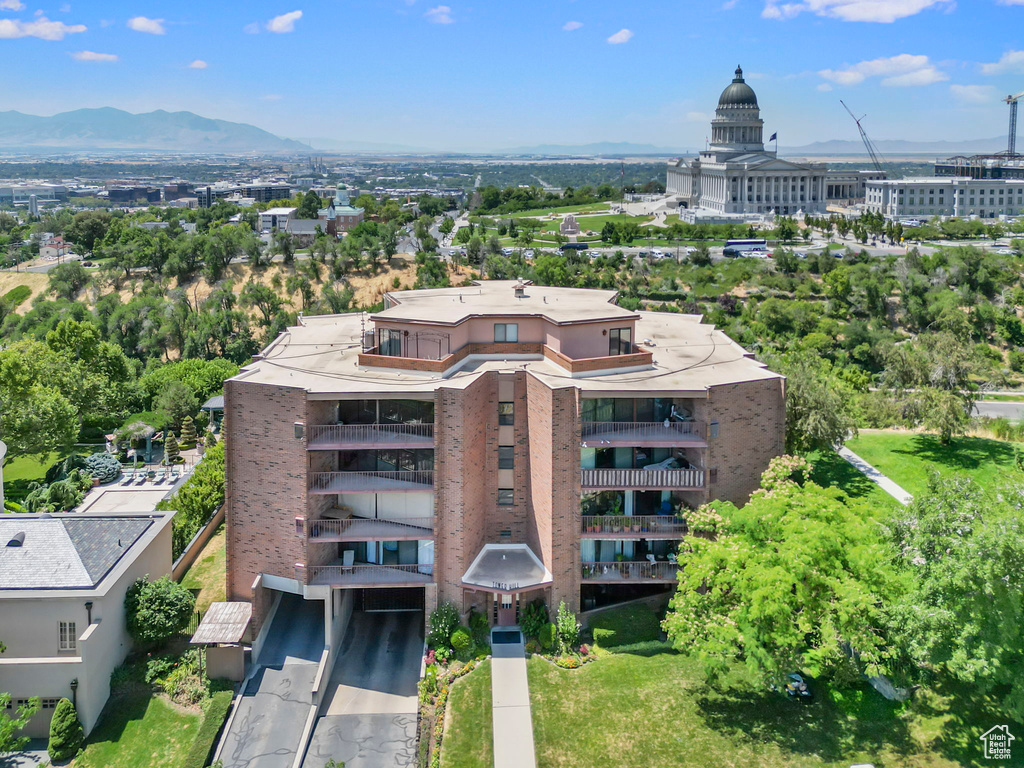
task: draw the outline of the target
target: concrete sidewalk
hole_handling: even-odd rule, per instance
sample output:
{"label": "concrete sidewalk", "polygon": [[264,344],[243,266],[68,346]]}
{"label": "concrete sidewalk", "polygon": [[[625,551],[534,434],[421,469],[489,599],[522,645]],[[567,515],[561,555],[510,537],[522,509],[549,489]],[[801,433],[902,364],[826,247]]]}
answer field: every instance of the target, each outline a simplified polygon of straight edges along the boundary
{"label": "concrete sidewalk", "polygon": [[912,495],[846,447],[842,447],[838,451],[839,455],[863,474],[870,480],[878,485],[891,496],[904,505],[908,504],[912,499]]}
{"label": "concrete sidewalk", "polygon": [[494,768],[536,768],[536,761],[524,644],[520,642],[515,644],[492,644],[492,707]]}

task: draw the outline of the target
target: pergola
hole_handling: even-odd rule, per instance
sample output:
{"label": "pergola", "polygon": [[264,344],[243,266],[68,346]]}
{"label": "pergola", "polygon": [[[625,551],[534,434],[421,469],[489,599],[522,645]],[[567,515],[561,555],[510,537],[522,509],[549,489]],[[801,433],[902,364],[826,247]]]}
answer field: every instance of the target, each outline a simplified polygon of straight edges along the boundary
{"label": "pergola", "polygon": [[240,681],[244,679],[244,648],[241,642],[250,625],[252,610],[251,604],[242,602],[214,602],[204,615],[195,633],[190,640],[191,644],[205,646],[207,677]]}

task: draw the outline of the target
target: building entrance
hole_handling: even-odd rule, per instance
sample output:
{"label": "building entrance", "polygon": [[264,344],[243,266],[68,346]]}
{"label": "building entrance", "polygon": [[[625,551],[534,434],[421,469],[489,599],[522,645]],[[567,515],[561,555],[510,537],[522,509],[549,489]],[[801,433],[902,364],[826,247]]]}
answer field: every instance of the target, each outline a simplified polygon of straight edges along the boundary
{"label": "building entrance", "polygon": [[518,594],[509,594],[503,593],[495,596],[495,626],[511,626],[518,623],[519,603]]}

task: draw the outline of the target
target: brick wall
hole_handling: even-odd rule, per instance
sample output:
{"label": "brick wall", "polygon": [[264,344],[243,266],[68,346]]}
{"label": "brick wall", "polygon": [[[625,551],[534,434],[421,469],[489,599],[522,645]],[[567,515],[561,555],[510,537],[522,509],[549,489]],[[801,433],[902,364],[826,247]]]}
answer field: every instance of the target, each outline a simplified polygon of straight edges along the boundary
{"label": "brick wall", "polygon": [[[294,438],[293,422],[304,422],[306,415],[305,393],[299,389],[234,381],[225,384],[226,486],[226,543],[228,600],[250,601],[253,580],[260,572],[291,578],[295,576],[295,563],[304,560],[304,538],[295,531],[294,518],[305,511],[307,501],[306,440]],[[255,632],[260,626],[254,621]]]}
{"label": "brick wall", "polygon": [[[708,413],[710,421],[718,421],[718,437],[708,437],[707,462],[710,498],[727,500],[739,505],[745,504],[750,495],[760,485],[760,477],[770,460],[784,451],[785,426],[785,408],[782,378],[712,387],[709,391]],[[710,477],[712,468],[717,468],[717,481],[711,484]]]}

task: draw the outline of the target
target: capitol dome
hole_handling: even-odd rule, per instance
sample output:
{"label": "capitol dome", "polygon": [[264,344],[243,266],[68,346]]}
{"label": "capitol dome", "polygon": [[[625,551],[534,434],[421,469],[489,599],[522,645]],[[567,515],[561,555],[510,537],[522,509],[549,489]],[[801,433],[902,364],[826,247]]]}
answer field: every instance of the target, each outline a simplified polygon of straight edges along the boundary
{"label": "capitol dome", "polygon": [[718,103],[718,107],[758,107],[756,94],[750,86],[745,83],[741,67],[738,66],[735,72],[735,77],[731,84],[723,90]]}

